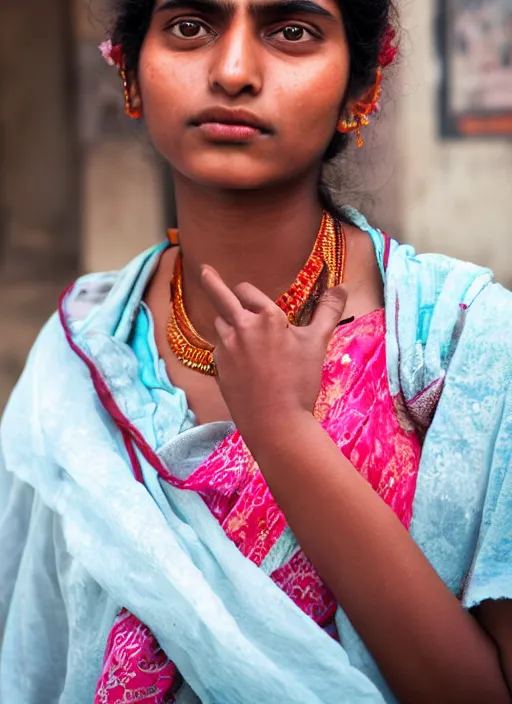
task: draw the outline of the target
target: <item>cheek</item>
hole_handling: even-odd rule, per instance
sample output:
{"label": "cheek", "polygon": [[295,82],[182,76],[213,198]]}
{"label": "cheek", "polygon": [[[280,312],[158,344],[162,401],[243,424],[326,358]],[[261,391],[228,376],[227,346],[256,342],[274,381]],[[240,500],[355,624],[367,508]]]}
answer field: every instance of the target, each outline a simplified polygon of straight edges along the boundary
{"label": "cheek", "polygon": [[190,115],[191,111],[190,107],[194,104],[195,93],[204,80],[203,71],[200,62],[189,59],[177,61],[168,51],[163,51],[149,41],[144,47],[140,57],[139,70],[139,79],[145,123],[150,135],[158,148],[163,139],[168,143],[173,140],[182,128],[184,119]]}
{"label": "cheek", "polygon": [[330,141],[339,119],[341,106],[348,84],[348,63],[344,56],[336,56],[331,62],[311,62],[306,71],[296,71],[293,75],[288,74],[286,91],[281,88],[283,109],[283,114],[290,115],[287,119],[290,126],[290,133],[296,137],[298,131],[302,137],[307,136],[316,149],[326,141]]}

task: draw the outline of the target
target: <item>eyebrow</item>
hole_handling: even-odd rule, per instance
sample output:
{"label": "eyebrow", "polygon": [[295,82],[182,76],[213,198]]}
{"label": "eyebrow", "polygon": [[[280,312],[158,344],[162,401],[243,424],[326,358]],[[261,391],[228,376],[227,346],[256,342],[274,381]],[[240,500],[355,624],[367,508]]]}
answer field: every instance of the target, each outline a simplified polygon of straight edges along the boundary
{"label": "eyebrow", "polygon": [[[282,15],[310,14],[335,19],[334,15],[326,9],[312,0],[264,0],[264,1],[251,4],[249,7],[251,14],[256,15],[266,14],[270,13]],[[219,11],[226,13],[233,14],[236,7],[235,3],[230,0],[165,0],[162,4],[156,7],[155,12],[161,12],[183,7],[190,8],[197,11],[206,13],[214,11]]]}

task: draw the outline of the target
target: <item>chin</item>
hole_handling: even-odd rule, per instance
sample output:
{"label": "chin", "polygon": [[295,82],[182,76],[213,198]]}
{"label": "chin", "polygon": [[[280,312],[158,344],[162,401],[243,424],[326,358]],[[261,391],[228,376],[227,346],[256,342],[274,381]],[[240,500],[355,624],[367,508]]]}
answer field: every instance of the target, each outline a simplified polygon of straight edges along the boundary
{"label": "chin", "polygon": [[[292,175],[287,174],[274,163],[268,161],[251,158],[249,154],[234,153],[233,149],[225,152],[207,156],[196,154],[196,158],[177,169],[188,179],[204,186],[229,190],[255,190],[265,188],[288,178]],[[286,164],[286,160],[282,160],[281,164]]]}

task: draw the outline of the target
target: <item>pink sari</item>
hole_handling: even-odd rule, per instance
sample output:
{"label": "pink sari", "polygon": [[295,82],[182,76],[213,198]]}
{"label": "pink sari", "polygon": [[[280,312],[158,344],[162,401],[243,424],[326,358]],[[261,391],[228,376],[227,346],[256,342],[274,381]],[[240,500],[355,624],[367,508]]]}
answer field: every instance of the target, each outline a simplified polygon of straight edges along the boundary
{"label": "pink sari", "polygon": [[[386,363],[384,310],[378,310],[337,329],[331,341],[323,370],[322,385],[315,409],[315,416],[345,456],[393,511],[408,530],[410,525],[421,449],[420,442],[407,418],[398,413],[389,390]],[[259,566],[286,529],[286,520],[274,500],[259,469],[239,434],[235,432],[218,445],[212,454],[185,480],[171,479],[175,486],[199,493],[228,536],[245,556]],[[94,704],[119,704],[129,702],[160,704],[173,701],[181,680],[174,664],[168,659],[149,630],[133,615],[123,610],[115,621],[108,639],[103,667]],[[288,562],[271,573],[271,578],[299,608],[323,628],[332,626],[337,605],[333,596],[303,552],[299,551]]]}

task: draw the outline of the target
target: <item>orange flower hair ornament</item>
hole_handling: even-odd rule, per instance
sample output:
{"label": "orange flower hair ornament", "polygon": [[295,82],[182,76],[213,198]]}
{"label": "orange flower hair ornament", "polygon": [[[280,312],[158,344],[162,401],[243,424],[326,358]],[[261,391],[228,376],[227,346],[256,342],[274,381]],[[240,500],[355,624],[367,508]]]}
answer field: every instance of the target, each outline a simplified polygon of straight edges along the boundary
{"label": "orange flower hair ornament", "polygon": [[379,65],[377,70],[376,81],[373,87],[357,102],[351,106],[351,114],[349,118],[341,120],[338,125],[338,131],[343,134],[356,133],[358,147],[361,148],[364,144],[361,134],[362,128],[367,127],[370,123],[370,117],[380,110],[380,101],[382,93],[382,89],[383,69],[390,65],[396,58],[398,52],[398,48],[395,43],[396,35],[396,31],[391,27],[387,28],[378,61]]}

